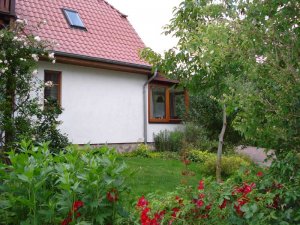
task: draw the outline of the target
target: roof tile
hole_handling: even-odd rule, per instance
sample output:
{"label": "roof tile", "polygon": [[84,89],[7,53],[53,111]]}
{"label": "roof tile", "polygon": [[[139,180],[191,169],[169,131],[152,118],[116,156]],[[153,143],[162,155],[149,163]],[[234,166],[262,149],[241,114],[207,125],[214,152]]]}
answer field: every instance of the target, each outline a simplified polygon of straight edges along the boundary
{"label": "roof tile", "polygon": [[[149,64],[139,58],[139,50],[145,47],[143,42],[125,16],[104,0],[61,0],[57,1],[51,0],[18,0],[16,6],[16,11],[19,18],[26,19],[30,25],[36,25],[43,20],[47,20],[47,25],[43,25],[36,34],[49,41],[55,40],[59,45],[53,50],[66,53],[111,60],[122,62],[149,66]],[[73,9],[78,12],[87,30],[85,31],[70,27],[62,11],[63,8]]]}

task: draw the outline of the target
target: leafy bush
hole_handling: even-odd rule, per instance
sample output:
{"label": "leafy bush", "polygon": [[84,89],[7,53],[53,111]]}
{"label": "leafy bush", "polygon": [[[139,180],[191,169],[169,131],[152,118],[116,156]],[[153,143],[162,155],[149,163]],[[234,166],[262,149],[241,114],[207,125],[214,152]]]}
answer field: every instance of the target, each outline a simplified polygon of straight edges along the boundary
{"label": "leafy bush", "polygon": [[300,224],[300,156],[295,157],[295,153],[291,152],[282,159],[274,161],[269,169],[265,170],[254,167],[248,167],[244,170],[240,170],[236,176],[220,184],[210,179],[200,180],[197,187],[180,187],[176,190],[165,195],[149,194],[146,197],[142,196],[137,201],[135,214],[135,221],[144,224],[215,224],[226,225],[230,224],[237,225],[264,225],[281,224],[289,225]]}
{"label": "leafy bush", "polygon": [[125,153],[121,153],[122,156],[127,157],[137,157],[148,158],[152,158],[151,154],[152,152],[149,147],[148,145],[143,144],[139,144],[137,148],[134,150],[130,152]]}
{"label": "leafy bush", "polygon": [[155,149],[158,151],[164,151],[179,152],[183,147],[183,132],[179,130],[173,131],[163,130],[165,131],[160,131],[158,134],[154,135],[154,137]]}
{"label": "leafy bush", "polygon": [[[190,150],[186,152],[186,158],[191,161],[196,162],[203,164],[202,170],[203,174],[210,176],[215,176],[216,170],[216,154],[205,151],[194,150]],[[232,176],[233,175],[238,171],[240,167],[245,167],[250,166],[251,162],[251,160],[245,156],[239,155],[223,155],[222,158],[222,175],[226,177]]]}
{"label": "leafy bush", "polygon": [[[16,145],[24,139],[31,140],[38,142],[52,141],[49,146],[51,151],[58,151],[68,145],[68,140],[66,135],[61,134],[58,128],[59,121],[56,120],[62,111],[59,107],[48,107],[44,111],[43,96],[39,94],[43,91],[45,84],[36,76],[38,72],[38,62],[39,58],[48,59],[55,63],[54,54],[50,52],[52,45],[49,41],[43,40],[39,37],[32,34],[35,33],[35,25],[31,24],[29,29],[26,28],[26,22],[19,19],[9,27],[0,30],[0,145],[5,151],[9,151],[10,149],[20,147]],[[37,24],[36,29],[43,24]]]}
{"label": "leafy bush", "polygon": [[34,146],[30,143],[22,142],[20,152],[14,151],[9,152],[9,158],[12,165],[0,164],[0,224],[10,225],[11,224],[32,224],[36,225],[43,224],[61,224],[66,225],[75,222],[81,222],[87,224],[111,224],[116,220],[116,216],[126,214],[122,206],[120,197],[122,192],[127,190],[125,183],[126,165],[117,160],[117,155],[114,151],[107,148],[93,149],[89,151],[81,151],[71,146],[66,152],[60,152],[57,154],[51,154],[46,143],[40,146]]}
{"label": "leafy bush", "polygon": [[204,163],[208,160],[212,158],[216,158],[216,155],[213,153],[212,153],[205,151],[194,150],[191,150],[187,151],[186,155],[187,159],[192,160],[190,161]]}
{"label": "leafy bush", "polygon": [[[238,155],[233,155],[231,156],[222,156],[222,164],[221,166],[222,170],[222,174],[224,177],[228,177],[234,175],[241,167],[245,167],[250,166],[251,163],[250,160]],[[208,157],[204,163],[203,170],[204,174],[208,175],[215,176],[216,172],[216,155],[215,155],[211,157]]]}
{"label": "leafy bush", "polygon": [[164,152],[160,152],[154,151],[149,148],[149,146],[142,144],[140,144],[134,151],[125,153],[121,153],[121,156],[126,157],[135,157],[148,158],[152,158],[171,159],[180,159],[180,157],[178,153],[176,152],[167,152],[169,151]]}
{"label": "leafy bush", "polygon": [[61,134],[58,128],[59,124],[61,124],[61,121],[58,121],[58,117],[62,112],[62,110],[60,106],[56,103],[50,103],[48,100],[47,106],[45,110],[41,110],[37,115],[38,120],[34,126],[34,130],[35,144],[42,143],[49,141],[51,141],[49,144],[49,150],[52,152],[58,152],[66,148],[70,143],[66,134]]}
{"label": "leafy bush", "polygon": [[186,144],[193,147],[193,148],[200,149],[206,149],[210,151],[216,150],[218,145],[218,143],[217,141],[213,141],[208,138],[208,132],[202,127],[190,122],[186,123],[183,131],[184,133],[184,138],[185,144]]}

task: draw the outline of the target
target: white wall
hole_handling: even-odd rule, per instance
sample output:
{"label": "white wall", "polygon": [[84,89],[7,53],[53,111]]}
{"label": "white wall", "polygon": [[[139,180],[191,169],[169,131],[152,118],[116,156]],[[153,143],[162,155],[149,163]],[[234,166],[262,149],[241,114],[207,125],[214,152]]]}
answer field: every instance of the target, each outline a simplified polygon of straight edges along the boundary
{"label": "white wall", "polygon": [[150,123],[152,124],[148,124],[148,133],[147,138],[148,136],[148,142],[154,142],[154,134],[156,134],[163,130],[169,130],[173,131],[174,130],[183,128],[183,125],[179,124],[166,124],[160,123],[162,124],[154,123]]}
{"label": "white wall", "polygon": [[[40,62],[39,71],[40,80],[44,78],[44,70],[51,70],[62,71],[62,83],[61,102],[64,110],[60,118],[63,122],[61,126],[61,131],[67,133],[70,141],[76,144],[82,144],[89,143],[93,144],[112,143],[131,143],[143,141],[143,85],[147,79],[146,75],[137,74],[98,69],[62,64],[53,64],[45,62]],[[148,129],[148,141],[153,142],[153,134],[165,129],[174,129],[178,125],[166,124],[149,124]]]}

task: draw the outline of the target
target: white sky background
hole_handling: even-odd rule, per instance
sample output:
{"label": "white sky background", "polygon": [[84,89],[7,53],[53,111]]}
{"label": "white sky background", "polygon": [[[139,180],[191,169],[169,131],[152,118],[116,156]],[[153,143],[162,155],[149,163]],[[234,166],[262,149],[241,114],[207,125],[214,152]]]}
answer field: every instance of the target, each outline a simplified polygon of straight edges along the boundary
{"label": "white sky background", "polygon": [[162,34],[163,30],[162,27],[166,25],[172,17],[172,12],[174,7],[179,5],[182,0],[105,0],[117,9],[124,14],[127,15],[130,22],[146,45],[146,46],[151,48],[155,51],[161,53],[175,46],[176,44],[176,39],[170,36],[166,36]]}

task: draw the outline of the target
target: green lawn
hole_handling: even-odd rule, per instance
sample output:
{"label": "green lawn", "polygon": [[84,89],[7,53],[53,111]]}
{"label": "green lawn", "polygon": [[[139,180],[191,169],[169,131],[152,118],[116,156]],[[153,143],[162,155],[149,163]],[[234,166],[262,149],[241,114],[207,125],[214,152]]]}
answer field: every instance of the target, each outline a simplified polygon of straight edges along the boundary
{"label": "green lawn", "polygon": [[[147,158],[123,158],[129,169],[135,171],[129,179],[128,183],[132,188],[132,196],[138,196],[145,195],[148,193],[157,191],[163,193],[174,191],[176,187],[180,185],[183,179],[186,179],[187,177],[182,176],[181,173],[184,168],[183,163],[177,160],[168,160],[156,158],[155,159]],[[195,172],[195,176],[189,176],[188,184],[195,186],[199,183],[198,182],[202,177],[199,171],[199,164],[192,163],[194,164],[189,165],[189,169]]]}

